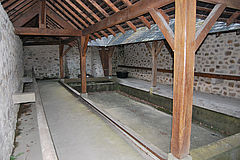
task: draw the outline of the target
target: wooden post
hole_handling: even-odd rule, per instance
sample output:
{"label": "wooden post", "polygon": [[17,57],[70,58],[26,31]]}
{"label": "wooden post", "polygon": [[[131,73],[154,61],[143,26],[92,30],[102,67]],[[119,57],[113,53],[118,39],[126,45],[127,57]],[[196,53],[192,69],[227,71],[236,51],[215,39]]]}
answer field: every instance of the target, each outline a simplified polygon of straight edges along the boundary
{"label": "wooden post", "polygon": [[89,35],[85,36],[81,36],[78,40],[78,45],[80,56],[80,65],[81,75],[81,79],[82,93],[87,93],[87,88],[86,73],[86,54],[87,48],[89,37]]}
{"label": "wooden post", "polygon": [[40,7],[39,8],[40,10],[39,13],[40,11],[39,16],[39,28],[46,28],[46,0],[40,0],[39,4],[40,2]]}
{"label": "wooden post", "polygon": [[109,76],[112,76],[112,57],[115,50],[115,47],[110,47],[108,53],[108,64],[109,72]]}
{"label": "wooden post", "polygon": [[148,43],[145,43],[146,46],[150,53],[151,53],[152,57],[152,79],[151,84],[152,90],[155,86],[156,88],[157,82],[157,59],[159,53],[160,53],[162,46],[163,48],[164,42],[162,41],[161,40],[160,44],[156,41],[155,40],[152,44],[152,48]]}
{"label": "wooden post", "polygon": [[171,151],[172,155],[177,158],[180,159],[187,157],[189,153],[190,145],[191,128],[192,114],[192,105],[193,89],[194,73],[195,43],[195,36],[196,10],[196,1],[192,0],[179,0],[175,2],[175,27],[174,58],[174,78],[173,101],[173,113],[172,128]]}
{"label": "wooden post", "polygon": [[61,79],[64,78],[64,72],[63,59],[63,55],[64,45],[59,45],[59,59],[60,73],[60,77]]}

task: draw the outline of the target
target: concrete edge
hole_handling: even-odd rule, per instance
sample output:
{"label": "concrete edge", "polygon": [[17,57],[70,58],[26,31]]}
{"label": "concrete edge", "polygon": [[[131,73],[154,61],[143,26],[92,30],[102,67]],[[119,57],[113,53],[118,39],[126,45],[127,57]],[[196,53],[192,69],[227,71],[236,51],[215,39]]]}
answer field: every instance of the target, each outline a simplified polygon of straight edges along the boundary
{"label": "concrete edge", "polygon": [[41,98],[40,93],[36,79],[35,80],[35,76],[33,79],[33,83],[36,97],[36,101],[35,106],[36,106],[37,118],[39,133],[41,148],[43,160],[58,160],[58,158],[53,141],[51,135],[46,118]]}
{"label": "concrete edge", "polygon": [[237,133],[237,134],[221,139],[208,145],[198,148],[194,149],[190,151],[190,154],[194,160],[206,160],[229,151],[235,148],[240,147],[240,133]]}

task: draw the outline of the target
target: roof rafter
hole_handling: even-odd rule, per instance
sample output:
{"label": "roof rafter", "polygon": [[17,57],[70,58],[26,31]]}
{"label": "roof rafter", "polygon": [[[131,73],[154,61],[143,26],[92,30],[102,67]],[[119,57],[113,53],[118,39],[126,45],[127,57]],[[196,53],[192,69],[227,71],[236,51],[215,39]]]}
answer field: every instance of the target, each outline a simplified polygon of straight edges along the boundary
{"label": "roof rafter", "polygon": [[[73,3],[69,0],[65,0],[68,4],[74,8],[80,15],[86,19],[86,21],[87,21],[91,24],[95,24],[95,22],[90,18],[80,9]],[[87,11],[91,10],[81,2],[82,1],[77,0],[76,2],[80,4],[86,11]],[[97,37],[99,38],[99,36],[101,37],[99,34],[95,34],[95,35],[99,35]],[[106,34],[108,34],[103,31],[102,32],[106,35]],[[89,25],[85,26],[88,27],[88,26]]]}
{"label": "roof rafter", "polygon": [[239,10],[240,8],[240,1],[238,0],[200,0],[200,1],[208,3],[219,4],[226,4],[226,6],[230,8],[237,9]]}
{"label": "roof rafter", "polygon": [[[107,5],[111,7],[114,12],[119,12],[120,10],[109,0],[104,0],[104,1]],[[127,25],[131,28],[136,32],[136,26],[130,21],[126,21]]]}
{"label": "roof rafter", "polygon": [[3,7],[6,8],[10,6],[11,5],[17,1],[15,0],[10,0],[6,1],[4,4],[3,2]]}
{"label": "roof rafter", "polygon": [[[150,29],[151,28],[151,24],[150,23],[144,16],[139,16],[141,17],[137,17]],[[128,0],[122,0],[128,7],[132,5],[132,3]]]}
{"label": "roof rafter", "polygon": [[30,8],[25,12],[20,15],[17,20],[13,22],[13,25],[19,27],[23,26],[25,24],[31,20],[33,18],[39,14],[39,7],[36,3],[34,6]]}
{"label": "roof rafter", "polygon": [[236,11],[236,12],[232,14],[232,15],[227,21],[227,25],[229,25],[234,22],[235,19],[239,16],[240,16],[240,11]]}
{"label": "roof rafter", "polygon": [[[78,8],[77,7],[76,5],[72,3],[71,2],[70,0],[66,0],[69,4],[70,2],[72,7],[74,7],[74,9],[76,9],[80,14],[82,16],[90,23],[93,24],[95,24],[94,21],[89,18],[83,11]],[[81,1],[80,0],[76,0],[77,3],[79,4],[89,13],[98,21],[101,21],[101,19],[93,12]],[[106,32],[102,31],[100,32],[106,37],[108,37],[108,34]]]}
{"label": "roof rafter", "polygon": [[47,6],[58,15],[67,22],[75,29],[78,29],[78,27],[72,23],[72,22],[67,19],[67,17],[66,17],[55,8],[49,3],[47,1]]}
{"label": "roof rafter", "polygon": [[[82,25],[87,25],[81,18],[66,5],[60,1],[58,0],[54,1],[52,3],[55,8],[61,10],[63,13],[64,14],[76,24],[79,28],[83,29],[84,27],[81,25],[84,24]],[[62,8],[58,3],[56,2],[60,2],[60,4],[61,2]],[[70,14],[66,11],[67,9],[70,13]],[[82,24],[79,23],[80,21]],[[77,19],[77,20],[75,19],[76,17]]]}
{"label": "roof rafter", "polygon": [[17,7],[15,6],[17,6],[26,0],[19,0],[17,1],[11,5],[7,8],[6,9],[7,12],[11,11],[13,9]]}
{"label": "roof rafter", "polygon": [[47,6],[46,8],[46,12],[47,16],[48,16],[52,19],[62,27],[65,29],[75,29],[75,28],[59,15],[56,13],[51,9]]}
{"label": "roof rafter", "polygon": [[155,0],[142,0],[138,2],[137,2],[131,6],[117,12],[111,16],[106,18],[99,22],[94,25],[92,25],[87,28],[83,30],[83,34],[85,35],[101,30],[115,25],[129,20],[142,15],[146,13],[152,8],[159,8],[163,6],[171,3],[175,1],[173,0],[161,0],[163,1]]}
{"label": "roof rafter", "polygon": [[[78,3],[90,14],[98,21],[101,21],[101,18],[98,16],[90,9],[80,0],[77,0],[77,4]],[[116,34],[111,28],[107,28],[108,31],[115,36],[116,36]],[[108,37],[108,34],[103,31],[99,31],[106,37]]]}
{"label": "roof rafter", "polygon": [[[98,5],[96,1],[92,0],[88,0],[92,5],[106,17],[109,17],[109,14],[99,5]],[[116,25],[116,28],[121,32],[124,34],[125,34],[125,30],[119,25]]]}
{"label": "roof rafter", "polygon": [[23,3],[25,4],[25,2],[29,2],[27,4],[23,6],[24,7],[19,6],[20,8],[17,7],[15,12],[11,13],[11,12],[8,13],[10,20],[14,21],[15,20],[20,16],[21,16],[22,12],[23,13],[31,7],[32,7],[36,4],[38,0],[30,0],[30,2],[27,0]]}

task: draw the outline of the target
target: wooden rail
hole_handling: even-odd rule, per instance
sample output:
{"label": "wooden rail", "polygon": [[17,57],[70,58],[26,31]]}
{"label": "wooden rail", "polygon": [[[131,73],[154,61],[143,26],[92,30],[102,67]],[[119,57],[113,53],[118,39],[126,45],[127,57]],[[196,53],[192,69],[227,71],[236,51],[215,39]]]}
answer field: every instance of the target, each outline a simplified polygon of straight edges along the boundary
{"label": "wooden rail", "polygon": [[[204,73],[196,72],[195,71],[194,76],[199,77],[214,78],[218,79],[231,80],[240,81],[240,76],[224,75],[218,74]],[[123,68],[138,69],[143,70],[147,70],[151,71],[153,69],[151,68],[143,67],[129,66],[123,65],[119,65],[117,66]],[[167,73],[171,73],[172,75],[173,71],[174,70],[162,69],[157,69],[158,72]]]}

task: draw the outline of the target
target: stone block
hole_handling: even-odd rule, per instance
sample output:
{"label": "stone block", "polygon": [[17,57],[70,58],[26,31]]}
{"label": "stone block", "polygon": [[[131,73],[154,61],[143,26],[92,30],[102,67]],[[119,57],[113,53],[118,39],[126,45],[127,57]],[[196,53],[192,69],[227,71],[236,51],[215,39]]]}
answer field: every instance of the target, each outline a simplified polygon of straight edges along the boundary
{"label": "stone block", "polygon": [[17,93],[13,94],[12,99],[13,97],[13,103],[16,104],[24,103],[35,102],[35,94],[34,92],[30,92],[28,93]]}

